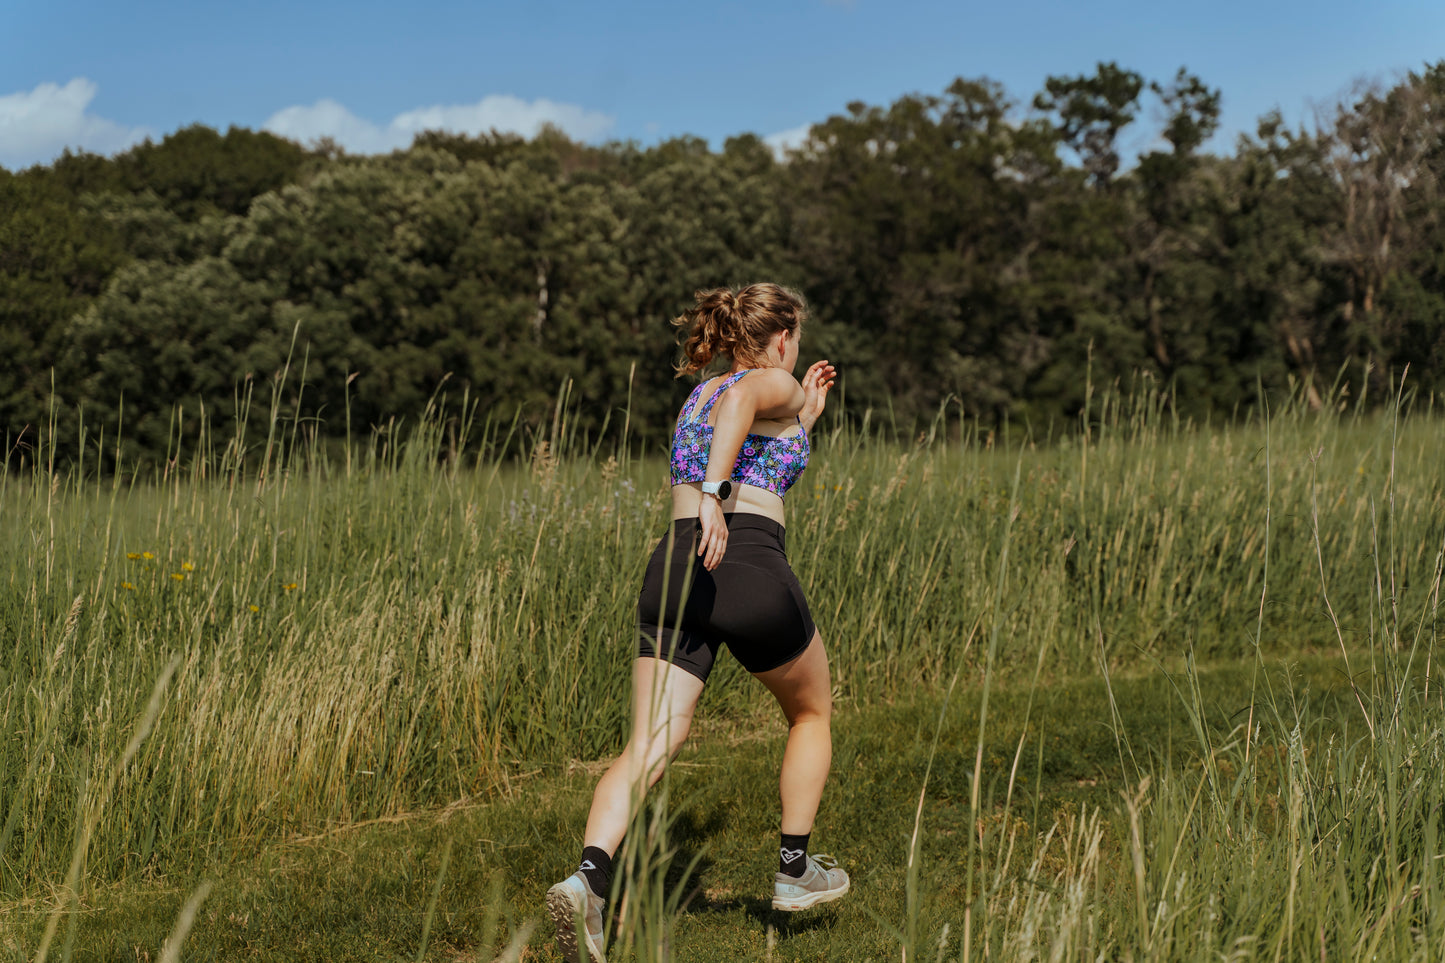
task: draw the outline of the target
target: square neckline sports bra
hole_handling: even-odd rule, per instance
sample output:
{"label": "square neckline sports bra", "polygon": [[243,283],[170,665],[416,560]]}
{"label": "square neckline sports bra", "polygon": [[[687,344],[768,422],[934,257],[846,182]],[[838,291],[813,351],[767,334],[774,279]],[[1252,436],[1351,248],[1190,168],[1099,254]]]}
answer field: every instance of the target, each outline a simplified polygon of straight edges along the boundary
{"label": "square neckline sports bra", "polygon": [[[739,451],[731,477],[734,482],[749,485],[769,491],[782,498],[806,467],[811,452],[807,432],[805,428],[792,436],[770,436],[751,433],[747,434]],[[707,418],[720,395],[753,369],[745,369],[727,377],[698,410],[697,402],[707,381],[698,384],[683,407],[674,433],[671,454],[671,481],[673,485],[704,481],[713,435],[713,426],[707,424]]]}

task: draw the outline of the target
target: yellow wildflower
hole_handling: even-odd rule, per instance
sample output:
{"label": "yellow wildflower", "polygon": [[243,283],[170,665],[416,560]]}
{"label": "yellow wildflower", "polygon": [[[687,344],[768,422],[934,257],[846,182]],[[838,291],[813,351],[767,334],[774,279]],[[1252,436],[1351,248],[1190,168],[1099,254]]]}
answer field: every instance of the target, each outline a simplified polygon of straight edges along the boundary
{"label": "yellow wildflower", "polygon": [[126,582],[122,582],[121,585],[124,590],[135,591],[136,587],[132,583]]}
{"label": "yellow wildflower", "polygon": [[283,589],[287,592],[294,590],[298,587],[298,583],[293,582],[283,584]]}
{"label": "yellow wildflower", "polygon": [[182,562],[181,569],[185,572],[190,572],[194,570],[194,566],[193,563],[187,562]]}
{"label": "yellow wildflower", "polygon": [[156,557],[152,552],[146,551],[142,552],[140,557],[146,560],[152,560]]}
{"label": "yellow wildflower", "polygon": [[183,581],[186,577],[186,575],[182,573],[171,573],[170,578],[177,581]]}
{"label": "yellow wildflower", "polygon": [[253,613],[258,613],[260,610],[258,605],[253,604],[249,605],[249,610]]}
{"label": "yellow wildflower", "polygon": [[127,559],[132,560],[138,560],[142,558],[141,553],[135,552],[131,552],[126,555]]}

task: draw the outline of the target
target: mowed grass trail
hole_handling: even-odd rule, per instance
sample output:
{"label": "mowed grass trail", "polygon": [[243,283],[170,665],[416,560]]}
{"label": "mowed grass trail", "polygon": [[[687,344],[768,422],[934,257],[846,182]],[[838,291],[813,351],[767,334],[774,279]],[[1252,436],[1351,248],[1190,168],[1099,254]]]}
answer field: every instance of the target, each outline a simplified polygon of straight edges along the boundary
{"label": "mowed grass trail", "polygon": [[[854,903],[783,924],[764,910],[781,727],[734,664],[724,664],[703,702],[704,726],[663,798],[632,836],[627,909],[618,922],[621,959],[704,958],[708,946],[735,954],[785,959],[1076,956],[1296,958],[1358,958],[1383,946],[1427,958],[1445,902],[1434,859],[1442,717],[1435,665],[1445,513],[1440,421],[1427,409],[1370,416],[1285,410],[1266,423],[1204,429],[1173,424],[1150,401],[1105,404],[1086,439],[1009,448],[945,418],[918,437],[890,441],[838,427],[817,433],[817,458],[789,499],[789,551],[831,651],[839,713],[839,757],[817,843],[862,868]],[[186,958],[263,959],[305,944],[305,958],[493,958],[535,915],[542,891],[573,861],[596,764],[621,746],[635,597],[647,551],[667,519],[664,463],[588,447],[559,416],[520,464],[457,456],[445,421],[329,459],[294,425],[266,443],[196,457],[187,438],[162,476],[0,475],[0,879],[5,949],[18,958],[130,959],[187,941]],[[542,923],[515,949],[545,960],[549,929]]]}
{"label": "mowed grass trail", "polygon": [[[539,901],[547,886],[573,869],[573,841],[584,818],[598,766],[578,761],[520,775],[511,787],[449,807],[272,842],[245,858],[206,867],[214,888],[190,933],[188,959],[279,961],[310,959],[377,961],[415,958],[434,893],[429,959],[491,960],[521,933],[530,959],[556,959]],[[764,959],[771,932],[774,960],[893,960],[908,915],[907,864],[931,735],[944,708],[938,696],[845,712],[838,721],[834,776],[815,837],[819,848],[836,851],[854,873],[854,890],[845,901],[800,915],[774,913],[769,905],[775,857],[776,779],[784,726],[757,686],[747,714],[724,722],[706,717],[668,779],[672,858],[666,880],[677,891],[683,913],[670,931],[670,957],[679,960]],[[1031,864],[1036,842],[1052,825],[1077,833],[1097,822],[1103,838],[1097,886],[1102,904],[1128,906],[1128,825],[1118,788],[1139,783],[1134,767],[1194,790],[1204,774],[1191,708],[1157,671],[1113,679],[1114,710],[1102,679],[1057,682],[1031,699],[1028,685],[997,692],[997,724],[985,747],[984,813],[974,822],[969,802],[974,746],[949,739],[937,752],[920,825],[917,928],[932,949],[949,925],[948,959],[956,959],[965,884],[962,868],[970,824],[986,843],[1014,853],[988,889],[1050,887]],[[78,929],[76,960],[131,960],[137,946],[153,950],[164,942],[196,880],[143,876],[95,889]],[[1273,671],[1281,692],[1299,698],[1306,729],[1348,740],[1352,697],[1336,660],[1313,658]],[[1211,694],[1202,721],[1226,752],[1235,716],[1247,712],[1252,673],[1246,666],[1206,671],[1199,680]],[[943,726],[951,734],[977,731],[979,692],[956,692]],[[22,907],[30,934],[40,930],[47,906],[41,899]],[[1052,876],[1070,857],[1058,844],[1043,853],[1042,869]],[[438,892],[441,859],[450,848],[450,858]],[[1272,776],[1263,798],[1279,799]],[[1012,773],[1021,737],[1027,750]]]}

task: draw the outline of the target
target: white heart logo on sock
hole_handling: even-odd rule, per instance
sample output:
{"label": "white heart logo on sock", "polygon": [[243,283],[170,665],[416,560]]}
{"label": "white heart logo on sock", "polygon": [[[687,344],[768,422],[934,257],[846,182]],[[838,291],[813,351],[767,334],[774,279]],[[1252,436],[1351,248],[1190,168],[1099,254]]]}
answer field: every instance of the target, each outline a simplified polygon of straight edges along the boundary
{"label": "white heart logo on sock", "polygon": [[582,862],[579,868],[582,870],[587,870],[596,869],[595,864],[589,859]]}
{"label": "white heart logo on sock", "polygon": [[780,851],[780,856],[784,862],[794,862],[804,856],[804,851],[800,849],[792,850],[783,847]]}

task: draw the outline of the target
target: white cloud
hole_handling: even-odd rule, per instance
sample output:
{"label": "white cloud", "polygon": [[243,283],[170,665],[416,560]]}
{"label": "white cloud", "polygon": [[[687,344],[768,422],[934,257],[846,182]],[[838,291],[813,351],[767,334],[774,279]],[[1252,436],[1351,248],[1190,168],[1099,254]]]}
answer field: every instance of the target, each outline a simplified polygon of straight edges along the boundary
{"label": "white cloud", "polygon": [[67,147],[105,154],[121,151],[151,135],[145,128],[130,128],[90,113],[87,109],[98,89],[94,82],[80,76],[62,86],[52,83],[42,83],[30,91],[0,96],[0,165],[15,169],[51,161]]}
{"label": "white cloud", "polygon": [[[357,116],[337,102],[325,98],[310,106],[292,106],[275,113],[263,128],[306,144],[327,136],[354,153],[378,153],[409,146],[416,134],[426,130],[442,130],[474,136],[494,129],[533,137],[545,123],[554,125],[576,139],[588,142],[602,138],[615,126],[614,116],[543,98],[531,101],[505,95],[492,95],[473,104],[425,106],[399,114],[384,126]],[[16,169],[53,160],[66,147],[111,155],[154,135],[150,130],[125,126],[87,111],[99,88],[83,76],[62,85],[44,82],[30,91],[0,95],[0,166]]]}
{"label": "white cloud", "polygon": [[389,150],[399,145],[387,138],[387,132],[368,121],[357,117],[337,102],[323,98],[312,106],[292,106],[273,114],[263,125],[264,130],[305,144],[328,136],[349,150],[360,153],[372,153]]}
{"label": "white cloud", "polygon": [[763,138],[764,143],[770,147],[778,158],[782,159],[787,151],[796,149],[806,142],[811,131],[812,124],[805,124],[800,126],[768,135]]}
{"label": "white cloud", "polygon": [[430,129],[474,136],[494,130],[532,136],[549,122],[577,140],[590,141],[605,135],[616,122],[612,116],[573,105],[542,99],[528,102],[508,95],[489,95],[475,104],[426,106],[399,114],[383,127],[356,115],[337,102],[325,98],[310,106],[292,106],[275,113],[263,126],[268,131],[306,144],[327,136],[353,153],[377,153],[408,147],[416,134]]}

